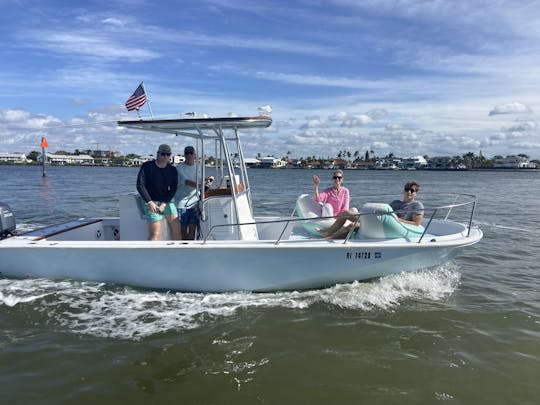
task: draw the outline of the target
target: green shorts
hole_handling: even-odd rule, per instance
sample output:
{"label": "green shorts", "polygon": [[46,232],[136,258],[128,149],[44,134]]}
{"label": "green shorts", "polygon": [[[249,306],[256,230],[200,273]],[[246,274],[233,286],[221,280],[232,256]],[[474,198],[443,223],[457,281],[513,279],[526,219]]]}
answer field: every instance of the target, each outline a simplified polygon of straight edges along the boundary
{"label": "green shorts", "polygon": [[[160,221],[164,219],[164,215],[177,215],[177,208],[172,202],[168,202],[166,206],[162,213],[158,213],[150,212],[148,204],[143,204],[143,209],[146,216],[147,221],[151,223],[154,222]],[[162,203],[154,201],[158,206]]]}

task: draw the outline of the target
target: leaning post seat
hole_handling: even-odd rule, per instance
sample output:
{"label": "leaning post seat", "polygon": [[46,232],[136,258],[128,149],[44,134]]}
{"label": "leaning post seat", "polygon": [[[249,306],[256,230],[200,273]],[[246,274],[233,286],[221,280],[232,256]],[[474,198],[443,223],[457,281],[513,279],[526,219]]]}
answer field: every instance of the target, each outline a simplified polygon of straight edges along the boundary
{"label": "leaning post seat", "polygon": [[[120,224],[121,240],[148,240],[148,224],[144,211],[143,206],[145,203],[138,193],[132,193],[127,195],[122,195],[119,197],[120,219]],[[170,239],[168,227],[166,220],[163,220],[161,239],[166,240]]]}

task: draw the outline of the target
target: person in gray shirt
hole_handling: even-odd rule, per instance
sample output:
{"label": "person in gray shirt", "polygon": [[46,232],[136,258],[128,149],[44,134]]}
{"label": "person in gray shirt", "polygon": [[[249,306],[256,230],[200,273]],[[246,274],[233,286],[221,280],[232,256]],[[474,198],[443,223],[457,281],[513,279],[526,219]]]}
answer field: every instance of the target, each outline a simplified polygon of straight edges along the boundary
{"label": "person in gray shirt", "polygon": [[389,204],[397,216],[400,222],[418,226],[421,224],[424,216],[424,208],[423,204],[415,199],[420,189],[420,185],[414,181],[410,181],[405,184],[403,194],[403,200],[394,200]]}

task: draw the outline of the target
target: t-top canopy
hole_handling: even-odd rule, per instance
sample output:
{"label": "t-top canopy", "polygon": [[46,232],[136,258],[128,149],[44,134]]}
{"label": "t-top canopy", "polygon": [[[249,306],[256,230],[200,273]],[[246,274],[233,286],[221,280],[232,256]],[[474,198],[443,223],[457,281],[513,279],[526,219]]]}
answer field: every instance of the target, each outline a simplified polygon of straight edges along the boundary
{"label": "t-top canopy", "polygon": [[272,121],[271,117],[265,116],[256,116],[254,117],[233,117],[211,118],[195,118],[173,119],[146,119],[123,121],[118,121],[118,125],[128,128],[167,133],[174,134],[185,131],[192,131],[226,129],[257,128],[265,128],[271,125]]}

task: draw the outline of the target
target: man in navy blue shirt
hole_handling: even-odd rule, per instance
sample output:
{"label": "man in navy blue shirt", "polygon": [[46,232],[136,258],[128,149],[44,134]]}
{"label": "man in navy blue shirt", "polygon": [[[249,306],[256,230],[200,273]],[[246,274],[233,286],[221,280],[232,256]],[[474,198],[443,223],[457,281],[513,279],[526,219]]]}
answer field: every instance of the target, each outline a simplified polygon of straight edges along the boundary
{"label": "man in navy blue shirt", "polygon": [[159,146],[155,160],[145,162],[140,169],[137,180],[137,189],[144,202],[143,207],[149,226],[149,240],[161,240],[163,218],[165,218],[169,226],[170,235],[172,240],[180,240],[180,229],[177,210],[174,204],[173,199],[176,192],[178,183],[176,168],[170,164],[171,150],[169,145],[163,144]]}

